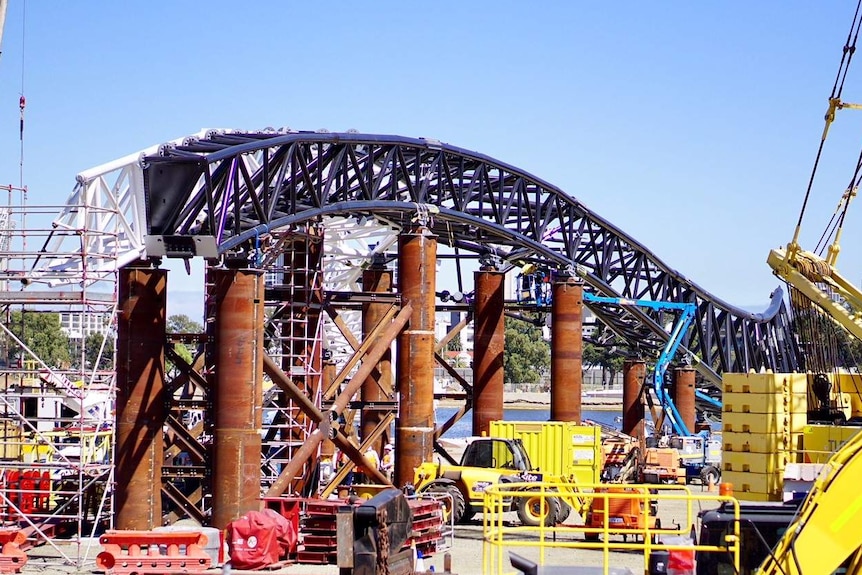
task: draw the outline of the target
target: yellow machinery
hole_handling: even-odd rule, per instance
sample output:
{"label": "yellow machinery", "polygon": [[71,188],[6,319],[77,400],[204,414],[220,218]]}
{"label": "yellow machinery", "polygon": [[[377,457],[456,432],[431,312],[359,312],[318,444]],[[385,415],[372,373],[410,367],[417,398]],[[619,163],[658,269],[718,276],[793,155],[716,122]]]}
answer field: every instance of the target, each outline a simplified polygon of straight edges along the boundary
{"label": "yellow machinery", "polygon": [[601,463],[601,431],[599,427],[577,425],[561,422],[523,422],[493,421],[490,428],[491,436],[472,438],[465,449],[459,465],[425,462],[415,469],[414,483],[416,490],[443,493],[450,497],[454,523],[463,522],[482,511],[484,490],[491,486],[504,483],[552,483],[560,486],[555,497],[520,497],[514,500],[510,510],[516,511],[521,524],[534,526],[543,521],[548,525],[564,522],[574,509],[579,514],[589,505],[571,485],[579,483],[591,484],[598,481]]}
{"label": "yellow machinery", "polygon": [[802,506],[798,515],[774,550],[761,567],[760,575],[828,575],[836,572],[839,567],[845,567],[848,575],[862,573],[862,496],[859,485],[862,474],[862,434],[857,433],[831,458],[817,480]]}

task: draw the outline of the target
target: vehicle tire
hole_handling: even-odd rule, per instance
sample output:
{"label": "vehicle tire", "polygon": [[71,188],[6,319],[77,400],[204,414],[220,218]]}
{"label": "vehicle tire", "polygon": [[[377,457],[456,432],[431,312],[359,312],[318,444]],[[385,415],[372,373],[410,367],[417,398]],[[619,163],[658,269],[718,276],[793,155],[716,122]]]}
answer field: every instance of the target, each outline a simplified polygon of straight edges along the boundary
{"label": "vehicle tire", "polygon": [[584,535],[585,541],[590,542],[598,542],[600,538],[600,537],[599,533],[584,533]]}
{"label": "vehicle tire", "polygon": [[559,507],[559,512],[555,522],[558,524],[562,524],[568,519],[571,514],[572,510],[572,506],[565,501],[561,501]]}
{"label": "vehicle tire", "polygon": [[708,485],[711,480],[714,485],[718,485],[721,476],[719,469],[714,466],[708,465],[703,468],[700,473],[700,478],[703,485]]}
{"label": "vehicle tire", "polygon": [[440,499],[443,503],[443,519],[447,524],[451,520],[457,524],[465,520],[465,514],[466,505],[464,496],[457,485],[444,483],[432,483],[423,491],[430,493],[442,493],[450,496]]}
{"label": "vehicle tire", "polygon": [[544,515],[544,525],[548,527],[553,526],[560,512],[560,500],[555,497],[544,497],[527,495],[522,497],[517,497],[517,514],[520,521],[523,525],[533,527],[539,526],[542,516]]}

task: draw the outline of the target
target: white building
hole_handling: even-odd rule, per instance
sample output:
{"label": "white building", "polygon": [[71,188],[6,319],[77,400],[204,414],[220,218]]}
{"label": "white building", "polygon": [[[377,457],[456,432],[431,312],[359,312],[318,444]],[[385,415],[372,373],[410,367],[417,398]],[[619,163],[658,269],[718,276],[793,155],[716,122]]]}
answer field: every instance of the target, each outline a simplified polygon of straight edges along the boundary
{"label": "white building", "polygon": [[73,312],[59,312],[60,326],[63,332],[71,339],[83,339],[95,333],[100,334],[105,334],[110,332],[111,327],[110,322],[110,318],[104,314]]}

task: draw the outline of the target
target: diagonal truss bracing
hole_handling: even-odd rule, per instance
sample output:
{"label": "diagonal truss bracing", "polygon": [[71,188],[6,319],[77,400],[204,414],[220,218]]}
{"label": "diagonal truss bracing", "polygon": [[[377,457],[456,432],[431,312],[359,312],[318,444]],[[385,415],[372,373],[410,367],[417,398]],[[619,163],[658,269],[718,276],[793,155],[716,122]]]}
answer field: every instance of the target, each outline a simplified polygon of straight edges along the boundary
{"label": "diagonal truss bracing", "polygon": [[[588,289],[605,296],[695,303],[698,309],[695,325],[682,345],[697,359],[696,367],[709,380],[718,383],[721,373],[765,369],[793,371],[799,364],[781,291],[777,288],[765,313],[751,313],[718,299],[665,264],[641,244],[561,190],[528,173],[483,155],[428,139],[347,133],[211,131],[161,146],[140,161],[144,195],[135,187],[133,206],[146,205],[146,230],[135,229],[125,241],[139,256],[144,234],[156,236],[214,236],[221,254],[254,259],[262,238],[277,229],[332,216],[371,218],[396,230],[420,220],[433,229],[443,243],[468,251],[493,254],[517,266],[530,262],[583,275]],[[650,350],[660,349],[667,337],[661,317],[647,311],[595,310],[599,317],[628,342]]]}

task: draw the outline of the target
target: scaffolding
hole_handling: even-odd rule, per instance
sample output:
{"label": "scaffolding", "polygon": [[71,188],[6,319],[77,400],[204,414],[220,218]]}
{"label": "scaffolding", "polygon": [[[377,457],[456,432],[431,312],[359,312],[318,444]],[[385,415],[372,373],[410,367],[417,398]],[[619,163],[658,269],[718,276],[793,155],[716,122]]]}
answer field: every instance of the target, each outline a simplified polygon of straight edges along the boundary
{"label": "scaffolding", "polygon": [[[87,551],[82,548],[82,538],[96,532],[111,514],[110,486],[112,481],[115,313],[116,303],[116,267],[91,264],[117,260],[118,231],[102,224],[115,219],[115,208],[95,205],[29,206],[25,188],[2,186],[8,197],[0,210],[0,428],[0,520],[4,526],[19,526],[35,544],[48,543],[54,557],[66,564],[80,565]],[[54,537],[72,535],[73,545],[56,546]]]}

